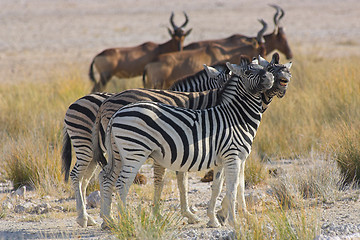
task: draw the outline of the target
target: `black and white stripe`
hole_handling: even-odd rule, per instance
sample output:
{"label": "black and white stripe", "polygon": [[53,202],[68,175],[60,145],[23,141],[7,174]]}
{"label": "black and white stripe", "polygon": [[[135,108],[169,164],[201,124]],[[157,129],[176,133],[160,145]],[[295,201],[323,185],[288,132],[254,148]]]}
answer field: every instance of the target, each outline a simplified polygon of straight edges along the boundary
{"label": "black and white stripe", "polygon": [[62,169],[65,174],[65,180],[68,181],[70,171],[72,156],[71,144],[73,146],[76,157],[76,163],[70,174],[77,202],[77,207],[78,216],[77,221],[81,226],[94,225],[95,222],[86,212],[85,198],[86,188],[97,167],[96,161],[92,164],[93,159],[92,148],[92,131],[99,108],[103,101],[112,95],[108,93],[92,93],[81,98],[71,104],[66,112],[64,122],[62,156]]}
{"label": "black and white stripe", "polygon": [[[102,116],[102,122],[104,122],[105,130],[109,117],[121,107],[127,104],[143,100],[155,101],[192,108],[203,108],[207,107],[215,102],[216,95],[209,93],[205,98],[201,92],[195,96],[179,93],[173,93],[160,90],[156,91],[141,89],[127,90],[119,94],[101,93],[95,93],[87,95],[79,99],[70,106],[65,114],[63,138],[62,163],[63,172],[65,173],[65,180],[67,181],[70,174],[76,198],[78,216],[77,221],[82,227],[95,224],[95,221],[86,213],[85,196],[86,188],[97,167],[97,161],[93,159],[93,154],[92,131],[95,125],[95,119],[97,115]],[[187,81],[190,82],[194,81],[199,82],[207,81],[212,83],[217,81],[222,82],[225,74],[214,69],[210,68],[210,73],[207,69],[199,72],[196,77],[190,76],[181,81],[186,85],[191,86],[197,84],[186,84]],[[71,150],[71,145],[73,145],[76,157],[76,161],[75,166],[70,173],[71,161],[72,161]],[[104,105],[99,114],[100,105],[111,96],[111,98]],[[99,128],[100,134],[103,140],[104,134],[104,128]],[[209,87],[212,85],[200,84],[203,87]],[[101,158],[104,162],[102,152],[101,151]],[[189,98],[194,100],[189,102]],[[223,71],[223,68],[218,69]],[[103,141],[100,141],[101,146]]]}
{"label": "black and white stripe", "polygon": [[[173,91],[192,92],[198,92],[207,90],[220,88],[228,80],[230,71],[225,64],[217,64],[209,68],[205,66],[205,70],[199,72],[192,76],[191,76],[178,80],[168,89]],[[209,76],[213,76],[210,79]]]}
{"label": "black and white stripe", "polygon": [[[218,106],[196,111],[153,102],[144,102],[127,105],[115,113],[109,122],[108,134],[112,136],[107,138],[107,146],[110,163],[103,170],[108,174],[103,184],[103,205],[102,214],[105,220],[110,217],[109,204],[111,200],[111,192],[115,179],[117,179],[116,187],[124,204],[126,203],[126,196],[135,174],[148,157],[152,158],[163,167],[182,172],[191,171],[199,171],[210,168],[224,168],[227,182],[227,195],[231,224],[235,223],[234,214],[235,196],[240,166],[246,159],[251,150],[251,146],[262,116],[262,104],[261,93],[272,87],[273,81],[273,75],[267,72],[259,65],[243,61],[240,67],[228,65],[235,74],[219,92]],[[219,224],[214,214],[210,214],[209,226],[218,226]],[[221,186],[219,184],[218,189],[213,189],[213,196],[210,204],[215,206],[214,201],[219,194]],[[115,141],[117,149],[113,151],[111,141]],[[119,151],[120,158],[114,158],[115,151]]]}

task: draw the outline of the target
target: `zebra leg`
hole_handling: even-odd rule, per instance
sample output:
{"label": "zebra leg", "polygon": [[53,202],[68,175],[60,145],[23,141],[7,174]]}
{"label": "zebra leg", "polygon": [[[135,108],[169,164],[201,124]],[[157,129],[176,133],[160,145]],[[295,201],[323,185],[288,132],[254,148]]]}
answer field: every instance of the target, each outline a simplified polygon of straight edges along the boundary
{"label": "zebra leg", "polygon": [[161,166],[154,161],[154,210],[155,212],[159,211],[160,200],[161,194],[163,189],[164,181],[163,182],[165,172],[165,168]]}
{"label": "zebra leg", "polygon": [[[84,175],[82,179],[81,190],[84,201],[85,201],[86,197],[86,190],[89,183],[91,179],[94,175],[96,171],[98,166],[96,162],[92,160],[89,165],[86,169]],[[85,209],[85,215],[87,219],[87,226],[92,226],[96,225],[96,221],[89,215],[87,213]]]}
{"label": "zebra leg", "polygon": [[236,196],[239,179],[239,174],[241,166],[240,167],[241,164],[240,159],[232,159],[228,161],[227,160],[227,165],[225,162],[224,166],[226,181],[226,200],[225,204],[226,204],[228,210],[227,211],[229,215],[229,224],[233,227],[235,227],[236,223],[235,214],[235,208]]}
{"label": "zebra leg", "polygon": [[237,207],[242,208],[237,210],[239,211],[241,210],[245,216],[249,214],[246,207],[245,196],[245,160],[243,161],[241,161],[239,177],[239,183],[237,195],[239,203],[239,206]]}
{"label": "zebra leg", "polygon": [[[244,172],[245,168],[245,161],[243,161],[240,166],[239,179],[239,181],[237,193],[237,198],[239,203],[238,205],[239,209],[240,207],[242,208],[237,210],[242,212],[245,216],[250,215],[250,213],[246,210],[245,193],[244,195],[245,189],[245,180],[244,176],[245,176]],[[228,207],[229,209],[228,202],[227,195],[226,195],[223,200],[221,205],[222,207],[217,213],[217,218],[223,226],[228,216]]]}
{"label": "zebra leg", "polygon": [[116,187],[119,193],[119,195],[124,207],[126,207],[126,198],[128,194],[129,190],[130,187],[134,180],[136,175],[140,168],[145,162],[150,154],[141,154],[142,156],[135,160],[134,156],[129,156],[129,159],[126,155],[122,160],[121,169],[119,176],[116,183]]}
{"label": "zebra leg", "polygon": [[223,185],[224,179],[223,172],[223,168],[221,167],[215,167],[214,170],[214,178],[212,186],[212,193],[207,212],[207,216],[210,218],[208,223],[207,224],[208,227],[212,227],[216,228],[221,226],[218,220],[215,215],[215,209],[216,201],[220,194]]}
{"label": "zebra leg", "polygon": [[178,186],[179,190],[180,200],[181,212],[183,216],[188,218],[188,223],[191,224],[197,223],[201,220],[199,218],[190,211],[188,203],[188,172],[176,172]]}
{"label": "zebra leg", "polygon": [[101,208],[100,215],[103,220],[103,222],[101,226],[102,229],[109,229],[110,226],[109,226],[112,221],[113,223],[113,219],[111,215],[112,193],[113,193],[116,177],[111,172],[111,175],[107,173],[108,168],[107,170],[108,165],[106,165],[104,169],[99,173],[99,177],[101,197]]}
{"label": "zebra leg", "polygon": [[[78,158],[76,162],[76,163],[72,171],[71,170],[70,176],[72,180],[73,187],[75,195],[76,203],[76,208],[78,215],[76,222],[82,227],[86,227],[88,224],[88,216],[86,212],[85,196],[82,191],[84,183],[83,184],[84,172],[84,166],[83,166],[79,164],[80,160]],[[88,163],[85,161],[80,161],[86,163]]]}

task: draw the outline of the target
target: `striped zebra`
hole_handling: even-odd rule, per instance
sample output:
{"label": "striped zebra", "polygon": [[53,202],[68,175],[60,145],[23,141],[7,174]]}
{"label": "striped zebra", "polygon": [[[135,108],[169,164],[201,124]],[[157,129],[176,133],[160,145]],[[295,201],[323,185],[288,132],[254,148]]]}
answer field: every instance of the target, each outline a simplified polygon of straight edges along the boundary
{"label": "striped zebra", "polygon": [[[95,143],[94,150],[97,160],[104,158],[100,149],[105,150],[103,146],[104,138],[104,132],[113,113],[121,107],[129,103],[142,100],[138,97],[142,94],[134,94],[131,92],[124,91],[116,96],[113,96],[104,102],[100,109],[97,118],[102,118],[96,121],[97,129],[94,129],[94,136],[93,143]],[[189,210],[187,198],[187,172],[182,172],[177,174],[177,178],[180,195],[180,201],[181,211],[184,217],[187,217],[189,223],[194,223],[200,220]],[[271,65],[265,60],[261,63],[267,67],[273,74],[276,80],[273,88],[267,91],[263,96],[274,96],[273,92],[283,91],[280,82],[282,81],[289,82],[291,75],[286,74],[290,71],[285,66],[280,64],[279,67],[274,67],[273,59]],[[168,98],[169,95],[165,96],[160,96],[164,93],[159,90],[151,90],[154,94],[156,93],[161,95],[157,97],[158,101],[153,95],[146,100],[163,102],[171,105],[175,105],[195,109],[200,109],[206,107],[206,105],[201,106],[196,102],[198,101],[196,95],[191,94],[192,97],[187,100],[183,97],[183,102],[179,101],[174,95],[172,100],[176,100],[170,102]],[[162,188],[163,186],[164,168],[155,163],[154,168],[155,179],[154,181],[155,185],[154,202],[156,206],[160,199]],[[212,106],[216,104],[218,95],[218,89],[209,92],[208,95],[204,95],[203,99],[211,97],[210,104],[207,106]],[[215,68],[225,74],[224,79],[229,79],[229,70],[224,70],[218,66]],[[216,81],[217,85],[212,85],[218,88],[224,83],[221,79]],[[103,160],[102,166],[106,164],[106,159]],[[209,100],[202,100],[199,102],[208,102]],[[276,52],[273,57],[276,56],[278,60],[278,55]],[[101,181],[103,177],[101,175],[99,179]],[[184,93],[182,97],[187,96]],[[133,101],[135,97],[137,101]],[[187,83],[186,86],[190,86]],[[100,122],[101,120],[101,124],[97,124]],[[161,101],[159,100],[165,98]]]}
{"label": "striped zebra", "polygon": [[[242,59],[239,66],[226,64],[234,74],[219,92],[219,104],[214,107],[203,110],[192,110],[154,102],[141,102],[125,106],[115,113],[109,123],[108,127],[106,144],[109,162],[103,170],[105,176],[103,184],[103,201],[102,216],[106,225],[110,216],[111,193],[115,182],[122,202],[126,207],[126,197],[131,183],[140,167],[149,157],[163,167],[182,172],[193,171],[199,171],[211,168],[220,169],[224,168],[227,188],[226,192],[230,225],[235,226],[235,196],[239,180],[239,174],[244,163],[251,150],[251,146],[262,116],[262,101],[261,94],[272,87],[275,78],[261,66]],[[221,190],[220,181],[215,180],[211,199],[208,210],[209,221],[207,226],[216,227],[220,225],[214,214],[215,202]],[[115,151],[112,150],[112,141],[115,141],[120,158],[114,158]]]}
{"label": "striped zebra", "polygon": [[[201,90],[202,86],[206,90],[210,87],[220,87],[229,77],[229,69],[222,64],[211,67],[204,66],[205,69],[194,75],[178,81],[176,86],[172,87],[173,91],[149,89],[136,89],[126,90],[120,93],[114,95],[104,101],[98,111],[93,131],[93,147],[94,159],[103,167],[108,163],[103,154],[106,150],[104,145],[105,139],[105,132],[110,119],[115,112],[122,107],[129,104],[140,101],[150,101],[159,102],[175,106],[193,109],[202,109],[214,106],[217,100],[217,90],[212,90],[201,92],[179,92],[174,90],[181,90],[192,89]],[[177,177],[181,202],[181,211],[183,216],[187,217],[189,223],[195,223],[199,221],[198,217],[191,212],[188,205],[187,198],[188,189],[187,185],[188,173],[177,173]],[[163,181],[165,170],[163,167],[155,163],[154,166],[154,183],[155,189],[154,200],[155,206],[158,206],[163,186]],[[101,171],[99,177],[101,187],[102,185],[103,175]]]}
{"label": "striped zebra", "polygon": [[[86,211],[85,199],[86,188],[97,167],[97,161],[93,161],[93,145],[91,141],[92,130],[95,124],[95,119],[98,113],[100,105],[107,99],[118,94],[102,93],[92,93],[79,99],[70,105],[65,115],[64,122],[62,160],[62,169],[65,174],[65,181],[68,181],[69,173],[71,177],[76,199],[76,205],[78,216],[76,221],[81,227],[90,226],[96,224],[95,220],[88,215]],[[213,82],[221,82],[227,71],[223,66],[213,66],[205,69],[196,74],[197,77],[191,76],[187,77],[179,82],[174,90],[178,88],[184,89],[191,86],[198,86],[198,84],[193,82],[210,82],[208,87],[212,87]],[[145,100],[157,98],[162,99],[145,90],[137,90],[125,91],[128,97],[127,101],[132,102],[146,99]],[[71,151],[71,143],[73,146],[76,157],[76,163],[70,174],[71,161],[72,160]],[[172,96],[168,96],[168,102],[169,104]],[[119,109],[114,108],[114,112]],[[183,101],[180,97],[179,102]],[[207,85],[199,85],[205,87]]]}
{"label": "striped zebra", "polygon": [[[272,73],[274,77],[274,83],[273,87],[265,92],[262,96],[262,105],[263,105],[262,109],[263,113],[266,111],[274,96],[281,98],[285,95],[289,81],[290,81],[291,75],[290,70],[293,62],[289,62],[285,64],[279,64],[279,54],[274,52],[271,62],[267,61],[259,55],[258,59],[254,58],[253,63],[257,63],[264,67],[268,71]],[[203,178],[205,182],[213,181],[213,174],[214,176],[213,170],[211,170],[205,174]]]}
{"label": "striped zebra", "polygon": [[92,129],[95,122],[96,116],[100,106],[104,100],[113,95],[109,93],[92,93],[81,98],[71,104],[66,112],[64,120],[62,156],[62,170],[65,174],[65,181],[67,182],[69,178],[70,168],[72,157],[71,143],[73,145],[76,157],[76,162],[74,167],[70,174],[75,194],[76,202],[76,207],[78,214],[77,222],[82,226],[91,226],[96,224],[96,221],[86,213],[86,204],[85,206],[86,189],[88,184],[95,172],[97,167],[97,163],[92,161]]}

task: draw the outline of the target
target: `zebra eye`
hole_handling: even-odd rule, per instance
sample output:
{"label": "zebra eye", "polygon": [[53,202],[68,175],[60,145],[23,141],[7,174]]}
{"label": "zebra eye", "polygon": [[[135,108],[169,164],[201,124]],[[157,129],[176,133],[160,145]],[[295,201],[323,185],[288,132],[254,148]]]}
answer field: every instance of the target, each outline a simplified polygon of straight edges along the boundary
{"label": "zebra eye", "polygon": [[245,72],[246,75],[249,75],[250,73],[249,69],[248,71],[247,69]]}

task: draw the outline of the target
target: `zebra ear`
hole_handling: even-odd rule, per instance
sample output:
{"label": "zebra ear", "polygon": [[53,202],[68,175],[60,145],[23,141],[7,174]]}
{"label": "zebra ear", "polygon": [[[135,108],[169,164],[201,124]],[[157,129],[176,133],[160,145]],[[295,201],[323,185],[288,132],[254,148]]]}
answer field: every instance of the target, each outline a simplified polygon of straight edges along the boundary
{"label": "zebra ear", "polygon": [[251,63],[254,64],[259,64],[259,62],[257,58],[255,57],[254,57]]}
{"label": "zebra ear", "polygon": [[292,62],[289,62],[283,65],[287,68],[290,69],[292,65]]}
{"label": "zebra ear", "polygon": [[269,62],[265,59],[259,55],[258,57],[259,65],[260,65],[265,68],[268,66]]}
{"label": "zebra ear", "polygon": [[235,64],[232,64],[228,62],[226,62],[226,66],[228,67],[230,71],[234,73],[236,75],[240,76],[241,74],[241,67]]}
{"label": "zebra ear", "polygon": [[209,78],[215,78],[221,73],[218,70],[210,66],[209,68],[206,64],[203,64],[205,70],[207,75],[208,75]]}

